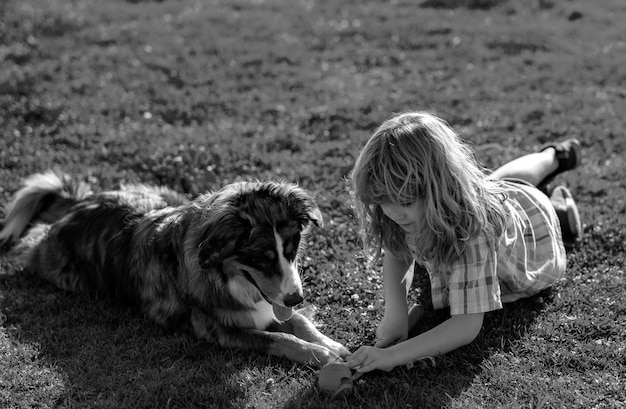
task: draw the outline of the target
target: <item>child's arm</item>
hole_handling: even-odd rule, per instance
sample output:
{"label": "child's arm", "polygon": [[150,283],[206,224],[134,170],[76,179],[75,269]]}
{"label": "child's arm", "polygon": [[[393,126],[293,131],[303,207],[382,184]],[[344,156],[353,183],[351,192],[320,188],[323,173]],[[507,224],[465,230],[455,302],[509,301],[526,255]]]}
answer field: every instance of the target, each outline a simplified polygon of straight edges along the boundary
{"label": "child's arm", "polygon": [[383,258],[383,279],[385,306],[384,316],[377,330],[377,347],[384,347],[399,342],[404,341],[408,335],[408,309],[406,300],[408,289],[411,284],[414,270],[410,269],[411,263],[404,259],[398,258],[388,251],[385,251]]}
{"label": "child's arm", "polygon": [[361,347],[348,358],[347,365],[351,368],[356,368],[358,373],[368,372],[375,369],[386,370],[426,357],[432,357],[450,352],[472,342],[478,334],[482,326],[484,313],[477,314],[456,315],[434,328],[418,336],[384,349],[375,347]]}

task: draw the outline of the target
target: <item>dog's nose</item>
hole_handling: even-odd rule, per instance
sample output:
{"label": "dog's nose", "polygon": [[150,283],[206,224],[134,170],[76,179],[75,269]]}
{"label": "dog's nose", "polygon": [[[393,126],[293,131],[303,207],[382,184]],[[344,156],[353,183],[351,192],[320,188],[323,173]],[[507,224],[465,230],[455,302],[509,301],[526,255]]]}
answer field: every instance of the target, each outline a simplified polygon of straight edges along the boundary
{"label": "dog's nose", "polygon": [[284,298],[284,302],[285,306],[290,307],[291,307],[295,306],[299,304],[303,301],[303,297],[299,294],[297,293],[293,293],[291,294],[287,294]]}

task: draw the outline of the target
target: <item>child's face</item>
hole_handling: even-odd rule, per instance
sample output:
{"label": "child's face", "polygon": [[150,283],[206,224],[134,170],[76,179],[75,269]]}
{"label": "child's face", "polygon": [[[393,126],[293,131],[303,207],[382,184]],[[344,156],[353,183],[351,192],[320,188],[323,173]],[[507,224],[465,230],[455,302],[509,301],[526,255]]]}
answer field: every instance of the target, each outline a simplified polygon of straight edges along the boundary
{"label": "child's face", "polygon": [[414,203],[407,206],[391,203],[379,204],[384,214],[406,231],[413,233],[419,231],[423,218],[420,217],[422,206],[419,200]]}

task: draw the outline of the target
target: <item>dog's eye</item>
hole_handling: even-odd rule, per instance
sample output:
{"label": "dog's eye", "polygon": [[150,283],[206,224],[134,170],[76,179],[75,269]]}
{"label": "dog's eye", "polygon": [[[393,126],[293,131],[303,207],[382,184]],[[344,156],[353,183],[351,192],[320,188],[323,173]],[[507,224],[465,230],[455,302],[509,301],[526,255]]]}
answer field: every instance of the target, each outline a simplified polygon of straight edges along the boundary
{"label": "dog's eye", "polygon": [[295,259],[298,248],[297,247],[293,242],[288,242],[286,246],[284,248],[284,256],[289,260],[291,260]]}
{"label": "dog's eye", "polygon": [[275,252],[271,250],[266,250],[264,254],[266,258],[270,260],[274,260],[276,256],[276,254]]}

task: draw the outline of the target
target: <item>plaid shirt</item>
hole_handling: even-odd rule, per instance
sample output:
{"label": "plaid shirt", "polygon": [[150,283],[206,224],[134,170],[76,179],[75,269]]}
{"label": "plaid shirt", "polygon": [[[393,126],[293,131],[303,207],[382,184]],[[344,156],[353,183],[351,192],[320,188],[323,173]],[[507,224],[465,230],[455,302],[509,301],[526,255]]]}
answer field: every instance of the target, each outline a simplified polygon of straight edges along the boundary
{"label": "plaid shirt", "polygon": [[[566,260],[559,222],[554,209],[548,197],[535,188],[521,183],[503,182],[509,196],[504,205],[513,217],[509,218],[505,231],[497,243],[483,234],[469,241],[464,253],[458,261],[442,270],[434,271],[429,262],[423,263],[430,277],[433,305],[436,310],[449,306],[451,315],[482,313],[502,308],[502,302],[509,302],[533,295],[550,286],[563,275],[566,267]],[[409,248],[415,249],[413,235],[406,235]]]}

